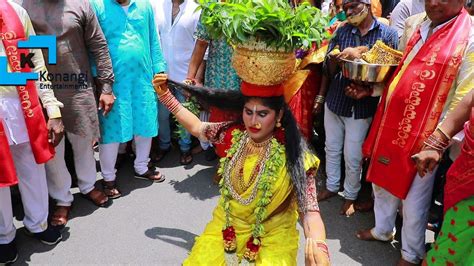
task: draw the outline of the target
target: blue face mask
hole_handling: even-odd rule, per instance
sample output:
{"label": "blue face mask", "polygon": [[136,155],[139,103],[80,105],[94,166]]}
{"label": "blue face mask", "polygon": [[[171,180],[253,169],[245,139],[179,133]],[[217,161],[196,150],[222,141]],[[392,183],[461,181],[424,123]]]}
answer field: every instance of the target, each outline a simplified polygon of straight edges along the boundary
{"label": "blue face mask", "polygon": [[340,21],[342,21],[346,20],[347,16],[346,18],[346,15],[344,11],[340,11],[342,12],[337,13],[335,17]]}

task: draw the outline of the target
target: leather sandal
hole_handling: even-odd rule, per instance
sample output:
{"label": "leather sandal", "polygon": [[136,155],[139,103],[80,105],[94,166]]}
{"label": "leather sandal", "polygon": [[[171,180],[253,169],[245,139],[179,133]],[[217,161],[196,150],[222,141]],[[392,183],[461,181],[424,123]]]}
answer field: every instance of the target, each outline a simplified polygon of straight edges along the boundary
{"label": "leather sandal", "polygon": [[103,181],[102,184],[105,195],[110,199],[116,199],[121,197],[122,195],[120,191],[119,191],[115,181]]}
{"label": "leather sandal", "polygon": [[135,178],[153,181],[153,182],[160,183],[164,181],[165,181],[165,176],[158,171],[155,170],[151,168],[150,168],[143,174],[139,174],[135,172]]}
{"label": "leather sandal", "polygon": [[191,151],[186,151],[188,152],[181,152],[180,157],[180,164],[182,165],[186,165],[190,164],[193,160],[193,157]]}
{"label": "leather sandal", "polygon": [[62,227],[66,225],[68,221],[69,215],[71,208],[71,206],[56,206],[53,215],[51,216],[51,220],[50,224],[55,227]]}
{"label": "leather sandal", "polygon": [[100,207],[105,207],[107,206],[109,202],[109,198],[105,193],[98,189],[94,187],[89,193],[83,195],[84,198],[89,200],[97,206]]}
{"label": "leather sandal", "polygon": [[165,156],[165,155],[171,151],[171,147],[167,148],[169,149],[158,149],[158,151],[155,155],[151,157],[151,161],[154,163],[157,163],[161,161]]}

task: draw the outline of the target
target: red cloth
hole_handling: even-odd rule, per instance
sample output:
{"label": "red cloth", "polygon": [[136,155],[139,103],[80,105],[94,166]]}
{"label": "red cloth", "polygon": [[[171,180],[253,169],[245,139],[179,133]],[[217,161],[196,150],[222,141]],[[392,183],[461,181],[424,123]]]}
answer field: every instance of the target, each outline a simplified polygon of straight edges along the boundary
{"label": "red cloth", "polygon": [[271,97],[282,96],[284,91],[283,87],[281,84],[270,86],[257,85],[242,81],[241,84],[241,90],[242,94],[246,96],[263,97]]}
{"label": "red cloth", "polygon": [[288,103],[289,108],[294,116],[301,132],[306,139],[306,140],[310,140],[312,134],[313,120],[312,109],[313,111],[314,100],[319,91],[322,77],[320,72],[321,64],[319,64],[315,69],[311,69],[311,71],[309,75],[301,87],[295,95],[291,99]]}
{"label": "red cloth", "polygon": [[0,120],[0,150],[1,154],[0,161],[0,187],[12,186],[18,183],[15,169],[14,164],[11,153],[9,148],[9,144],[7,140],[1,118]]}
{"label": "red cloth", "polygon": [[465,137],[461,153],[452,165],[448,171],[446,179],[446,184],[444,190],[444,210],[445,212],[459,202],[472,196],[474,196],[474,106],[471,110],[471,119],[465,126],[464,133],[465,131]]}
{"label": "red cloth", "polygon": [[[209,122],[213,122],[215,123],[233,121],[238,121],[241,116],[241,112],[239,111],[233,111],[223,110],[218,108],[212,105],[209,109],[210,116],[209,117]],[[225,147],[220,144],[213,144],[215,148],[216,152],[217,155],[221,158],[225,156],[225,152],[228,148],[229,147]]]}
{"label": "red cloth", "polygon": [[[363,153],[365,157],[371,159],[366,179],[387,190],[401,199],[405,199],[416,174],[415,165],[410,156],[419,152],[425,139],[433,132],[437,125],[448,94],[457,75],[468,40],[469,31],[460,29],[468,29],[472,27],[470,18],[464,8],[458,17],[433,34],[426,42],[409,65],[394,90],[387,103],[387,90],[384,92],[367,139],[363,146]],[[421,37],[419,29],[408,42],[404,57],[395,73],[399,72],[406,57]]]}
{"label": "red cloth", "polygon": [[221,158],[225,157],[227,153],[227,150],[231,147],[232,143],[232,131],[236,129],[243,131],[245,130],[245,126],[242,124],[237,124],[230,127],[225,131],[223,140],[219,143],[214,143],[213,145],[215,148],[216,154]]}
{"label": "red cloth", "polygon": [[[39,100],[34,81],[28,81],[26,86],[16,86],[21,102],[22,108],[31,146],[37,163],[41,164],[46,162],[54,156],[54,149],[48,141],[48,132],[45,120]],[[18,41],[26,40],[25,31],[22,23],[16,12],[10,4],[5,0],[0,0],[0,31],[2,34],[2,41],[6,51],[8,51],[7,56],[9,64],[14,72],[32,72],[27,64],[23,69],[20,65],[20,54],[28,55],[29,51],[26,49],[18,49]],[[6,135],[2,124],[0,128],[0,151],[1,155],[0,160],[0,187],[11,186],[18,182]]]}

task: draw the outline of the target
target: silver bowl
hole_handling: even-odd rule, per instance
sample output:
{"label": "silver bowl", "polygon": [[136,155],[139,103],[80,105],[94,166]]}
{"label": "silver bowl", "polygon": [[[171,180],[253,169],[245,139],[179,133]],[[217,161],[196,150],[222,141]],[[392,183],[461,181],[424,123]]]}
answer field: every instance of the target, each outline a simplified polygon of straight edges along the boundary
{"label": "silver bowl", "polygon": [[391,75],[398,65],[394,64],[395,65],[367,64],[369,63],[351,61],[342,58],[342,72],[343,76],[349,79],[356,81],[364,82],[377,83],[384,82]]}

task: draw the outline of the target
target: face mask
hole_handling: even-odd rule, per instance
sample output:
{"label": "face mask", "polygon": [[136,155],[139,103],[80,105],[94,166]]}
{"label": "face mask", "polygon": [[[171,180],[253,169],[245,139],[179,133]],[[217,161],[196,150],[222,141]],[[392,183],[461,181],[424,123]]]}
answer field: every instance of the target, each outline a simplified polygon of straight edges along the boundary
{"label": "face mask", "polygon": [[342,21],[346,20],[346,15],[344,11],[340,11],[342,12],[337,13],[335,17],[340,21]]}
{"label": "face mask", "polygon": [[347,17],[347,21],[354,26],[357,26],[361,24],[363,20],[367,17],[368,13],[368,10],[367,5],[364,5],[363,11],[362,9],[358,14],[353,15],[349,17]]}

